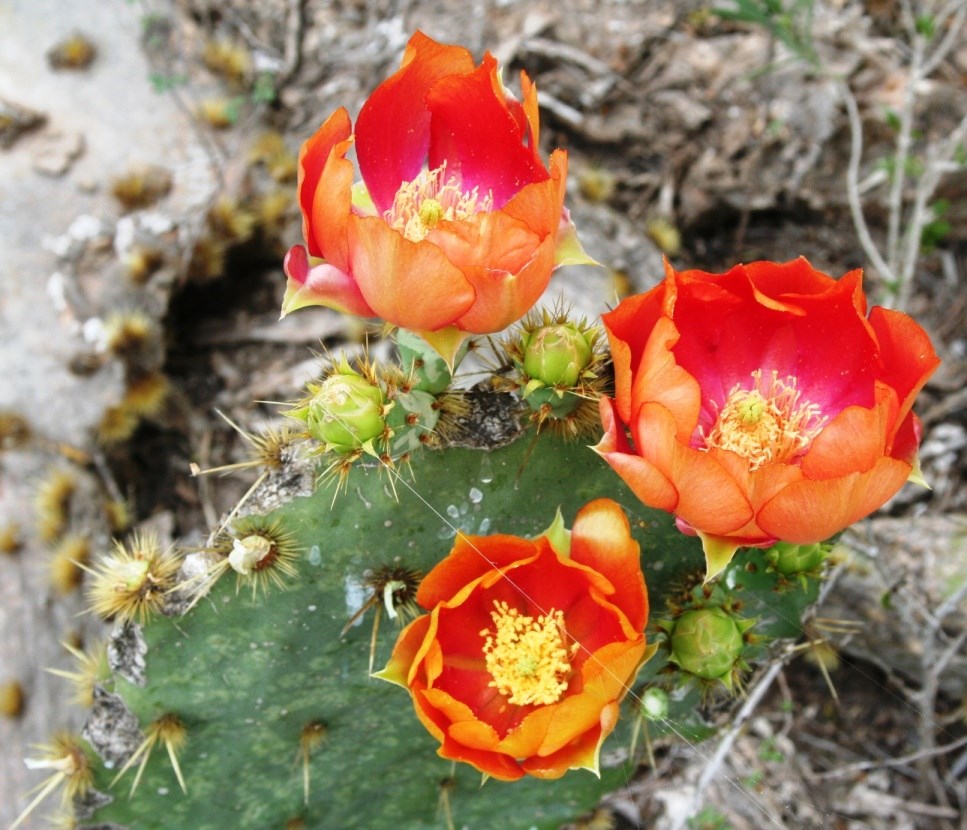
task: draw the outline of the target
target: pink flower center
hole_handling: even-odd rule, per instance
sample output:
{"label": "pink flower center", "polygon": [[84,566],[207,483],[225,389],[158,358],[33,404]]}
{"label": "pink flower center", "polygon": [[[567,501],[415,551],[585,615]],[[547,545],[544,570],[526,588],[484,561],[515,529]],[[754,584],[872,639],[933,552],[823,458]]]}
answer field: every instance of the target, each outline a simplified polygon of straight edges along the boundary
{"label": "pink flower center", "polygon": [[731,390],[711,430],[703,436],[705,449],[716,447],[734,452],[748,461],[751,472],[768,463],[789,463],[803,454],[828,421],[817,404],[803,401],[795,377],[779,378],[777,372],[773,371],[770,378],[764,382],[761,369],[752,373],[753,388],[747,389],[738,384]]}
{"label": "pink flower center", "polygon": [[493,211],[493,195],[489,192],[482,197],[477,187],[468,192],[462,191],[460,179],[455,176],[446,177],[446,162],[430,171],[424,171],[414,180],[403,183],[397,192],[392,207],[384,213],[385,221],[409,240],[416,242],[421,241],[441,220],[456,221],[467,219],[478,213]]}
{"label": "pink flower center", "polygon": [[568,687],[567,677],[571,669],[571,659],[579,644],[567,647],[563,611],[551,609],[547,614],[535,618],[521,613],[504,602],[495,601],[491,615],[494,625],[493,633],[489,628],[479,632],[485,639],[483,649],[487,670],[493,678],[488,685],[507,697],[510,703],[516,705],[547,705],[557,702]]}

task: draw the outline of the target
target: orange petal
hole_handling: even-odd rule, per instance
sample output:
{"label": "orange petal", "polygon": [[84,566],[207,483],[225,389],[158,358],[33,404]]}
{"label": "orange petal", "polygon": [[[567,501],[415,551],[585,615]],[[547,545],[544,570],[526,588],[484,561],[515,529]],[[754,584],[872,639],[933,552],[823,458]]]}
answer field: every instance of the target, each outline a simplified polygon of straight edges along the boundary
{"label": "orange petal", "polygon": [[514,759],[500,753],[477,750],[467,747],[447,736],[438,751],[439,755],[444,758],[470,764],[483,773],[498,780],[509,781],[520,780],[526,773]]}
{"label": "orange petal", "polygon": [[459,533],[450,554],[431,570],[421,583],[417,592],[417,602],[425,608],[434,608],[438,603],[450,601],[462,589],[482,576],[521,561],[535,557],[540,549],[536,543],[515,536],[496,534],[489,536],[469,536]]}
{"label": "orange petal", "polygon": [[449,326],[471,307],[475,292],[460,270],[450,262],[439,248],[428,241],[412,242],[390,227],[380,217],[350,217],[349,237],[352,254],[351,272],[369,306],[384,320],[405,328],[431,331]]}
{"label": "orange petal", "polygon": [[454,698],[447,692],[437,689],[429,689],[424,692],[424,698],[448,723],[446,731],[449,736],[472,749],[496,750],[499,740],[497,733],[490,725],[479,720],[468,705]]}
{"label": "orange petal", "polygon": [[522,223],[542,240],[550,235],[556,235],[560,227],[564,205],[565,187],[568,165],[566,152],[562,150],[555,150],[550,157],[549,166],[550,177],[546,180],[529,184],[520,189],[499,211]]}
{"label": "orange petal", "polygon": [[[795,464],[773,463],[766,464],[754,471],[750,471],[748,460],[732,451],[714,447],[707,451],[710,456],[729,473],[746,496],[755,511],[775,495],[778,491],[803,477],[801,468]],[[737,531],[735,535],[739,535],[742,531]]]}
{"label": "orange petal", "polygon": [[836,479],[816,481],[804,479],[785,488],[761,508],[757,516],[759,526],[766,532],[781,540],[799,544],[809,544],[825,540],[877,509],[900,490],[912,470],[910,463],[882,457],[871,469],[863,473],[853,473]]}
{"label": "orange petal", "polygon": [[586,769],[599,776],[600,748],[605,738],[612,732],[618,721],[619,707],[617,703],[607,704],[601,711],[598,725],[586,731],[556,752],[543,756],[533,756],[524,760],[521,765],[528,774],[541,779],[554,779],[562,777],[569,769]]}
{"label": "orange petal", "polygon": [[553,707],[552,717],[547,725],[538,754],[547,755],[557,751],[600,722],[602,711],[623,698],[629,690],[646,652],[644,636],[635,641],[610,644],[599,649],[586,661],[582,669],[582,690],[575,694],[568,694]]}
{"label": "orange petal", "polygon": [[877,395],[879,399],[873,408],[850,406],[842,410],[816,437],[801,461],[802,474],[810,479],[830,479],[868,470],[885,454],[887,435],[892,432],[897,412],[897,403],[894,391],[878,383]]}
{"label": "orange petal", "polygon": [[455,322],[458,328],[476,333],[489,333],[502,330],[525,314],[542,294],[553,271],[554,239],[548,236],[543,240],[520,221],[499,212],[477,214],[472,220],[440,223],[428,236],[427,240],[440,248],[452,264],[458,267],[475,292],[474,304]]}
{"label": "orange petal", "polygon": [[617,409],[621,419],[626,424],[631,421],[633,405],[632,400],[632,387],[634,374],[638,372],[642,356],[654,329],[670,300],[673,306],[675,291],[674,283],[667,280],[647,292],[624,299],[613,311],[601,315],[606,328],[615,371],[615,396]]}
{"label": "orange petal", "polygon": [[614,410],[615,402],[606,397],[602,397],[599,403],[600,413],[605,432],[599,443],[591,449],[601,456],[616,472],[642,502],[652,507],[672,512],[678,502],[678,492],[665,474],[650,462],[633,453],[624,434],[624,430],[615,419]]}
{"label": "orange petal", "polygon": [[696,379],[676,362],[672,349],[679,339],[679,331],[671,318],[661,317],[655,324],[633,376],[631,398],[633,402],[653,401],[662,405],[672,414],[677,426],[676,436],[679,441],[687,442],[695,429],[701,408],[701,389]]}
{"label": "orange petal", "polygon": [[313,240],[326,261],[343,271],[348,270],[351,259],[349,248],[348,222],[352,208],[352,189],[355,172],[352,163],[343,157],[353,142],[351,138],[334,145],[325,164],[317,188],[312,196],[310,221],[307,230],[307,240]]}
{"label": "orange petal", "polygon": [[448,724],[445,718],[439,713],[437,709],[425,700],[425,687],[421,684],[413,684],[410,689],[416,715],[420,721],[435,739],[442,743],[445,739],[446,735],[445,731]]}
{"label": "orange petal", "polygon": [[520,74],[520,81],[523,101],[522,105],[528,124],[530,132],[529,146],[539,147],[539,106],[536,86],[523,69]]}
{"label": "orange petal", "polygon": [[[303,143],[299,155],[298,178],[297,188],[303,221],[303,233],[308,245],[310,254],[314,256],[324,256],[316,240],[313,218],[314,202],[324,170],[328,164],[332,150],[338,146],[342,149],[335,154],[340,158],[345,154],[344,143],[351,142],[352,125],[346,108],[340,108],[329,116],[312,137]],[[348,184],[352,186],[352,175]]]}
{"label": "orange petal", "polygon": [[673,438],[677,426],[670,412],[659,404],[647,403],[640,408],[633,432],[639,453],[673,483],[679,497],[674,509],[675,514],[697,530],[714,535],[728,535],[748,522],[754,514],[747,495],[738,483],[713,455],[683,445]]}
{"label": "orange petal", "polygon": [[582,507],[574,521],[571,538],[571,560],[585,565],[607,577],[616,592],[609,598],[628,618],[632,627],[639,631],[643,630],[648,618],[648,598],[641,569],[639,544],[631,537],[629,522],[619,505],[610,499],[597,499]]}
{"label": "orange petal", "polygon": [[558,704],[547,705],[535,707],[533,711],[526,715],[517,727],[511,729],[499,744],[499,751],[515,758],[525,758],[538,752],[545,741],[549,726],[554,717]]}

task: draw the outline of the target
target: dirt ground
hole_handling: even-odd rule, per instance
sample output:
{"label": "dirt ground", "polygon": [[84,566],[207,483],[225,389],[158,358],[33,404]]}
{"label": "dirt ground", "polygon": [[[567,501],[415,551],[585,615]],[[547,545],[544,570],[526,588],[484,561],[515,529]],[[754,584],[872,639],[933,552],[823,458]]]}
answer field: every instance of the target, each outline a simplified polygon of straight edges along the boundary
{"label": "dirt ground", "polygon": [[[928,202],[934,210],[908,287],[894,293],[864,247],[850,208],[847,179],[855,134],[840,85],[850,88],[863,131],[858,194],[874,245],[888,246],[899,113],[911,113],[910,152],[900,206],[911,206],[946,137],[967,130],[967,3],[926,4],[950,12],[929,42],[949,46],[926,76],[910,82],[917,46],[901,0],[785,0],[786,12],[759,23],[730,20],[703,3],[665,0],[113,0],[0,0],[0,447],[0,688],[23,687],[23,712],[0,720],[0,825],[12,823],[35,779],[20,761],[56,727],[78,725],[82,714],[66,705],[65,685],[43,669],[72,665],[60,642],[92,638],[98,629],[60,560],[73,529],[92,551],[107,548],[113,527],[104,503],[125,503],[132,522],[149,522],[169,539],[196,540],[241,496],[251,478],[190,477],[190,463],[206,468],[239,460],[246,449],[228,419],[248,430],[278,417],[273,401],[291,400],[317,368],[319,343],[334,347],[379,331],[318,308],[278,321],[284,251],[301,239],[294,189],[294,153],[324,118],[340,104],[355,112],[371,89],[395,68],[413,30],[499,57],[510,85],[523,68],[539,85],[544,148],[565,147],[570,157],[569,204],[584,245],[604,268],[564,270],[552,288],[590,316],[661,279],[663,253],[676,266],[719,271],[741,260],[806,258],[829,274],[864,267],[870,297],[899,304],[928,330],[944,362],[917,403],[924,427],[921,464],[932,491],[909,486],[879,513],[845,535],[842,561],[811,624],[811,644],[777,655],[751,679],[747,698],[713,716],[740,726],[706,745],[657,744],[656,764],[607,800],[602,811],[618,827],[761,828],[967,828],[967,395],[967,169],[962,148],[946,159]],[[80,494],[64,529],[49,516],[56,472],[66,473]],[[120,320],[134,321],[148,333],[132,347],[115,347]],[[929,31],[922,2],[915,10],[921,33]],[[141,389],[140,410],[131,414],[131,388]]]}

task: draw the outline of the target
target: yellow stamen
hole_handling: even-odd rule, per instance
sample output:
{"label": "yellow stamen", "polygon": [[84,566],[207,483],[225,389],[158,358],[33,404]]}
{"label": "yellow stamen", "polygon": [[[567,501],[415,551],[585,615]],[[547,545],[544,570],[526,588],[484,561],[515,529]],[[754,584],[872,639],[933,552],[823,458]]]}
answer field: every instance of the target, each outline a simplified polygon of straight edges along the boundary
{"label": "yellow stamen", "polygon": [[496,630],[493,634],[488,628],[480,632],[485,640],[483,648],[487,669],[493,679],[488,685],[507,697],[510,703],[516,705],[545,705],[557,702],[568,687],[567,677],[571,670],[570,661],[579,644],[567,646],[563,612],[552,609],[546,614],[535,618],[521,613],[504,602],[494,601],[495,611],[490,613]]}
{"label": "yellow stamen", "polygon": [[754,388],[746,389],[737,384],[730,392],[711,431],[703,438],[706,449],[714,447],[733,451],[748,461],[751,472],[769,462],[789,463],[805,452],[827,422],[818,405],[802,401],[795,377],[779,378],[777,372],[773,371],[770,379],[763,382],[761,369],[752,373]]}
{"label": "yellow stamen", "polygon": [[456,221],[467,219],[480,212],[490,212],[493,208],[492,194],[480,195],[476,186],[468,192],[463,191],[458,176],[446,176],[446,163],[433,170],[423,172],[412,181],[403,183],[396,194],[392,208],[384,213],[384,217],[388,224],[411,241],[421,241],[441,220]]}

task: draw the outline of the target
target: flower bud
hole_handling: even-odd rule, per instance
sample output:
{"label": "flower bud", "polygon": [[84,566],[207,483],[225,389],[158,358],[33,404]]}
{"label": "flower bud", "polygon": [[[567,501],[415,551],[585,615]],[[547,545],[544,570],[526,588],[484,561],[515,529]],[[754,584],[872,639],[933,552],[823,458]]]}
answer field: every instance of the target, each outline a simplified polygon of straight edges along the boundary
{"label": "flower bud", "polygon": [[582,372],[590,363],[592,356],[592,350],[587,337],[574,324],[562,323],[538,328],[526,335],[523,364],[526,374],[532,379],[553,387],[572,387],[576,385]]}
{"label": "flower bud", "polygon": [[744,645],[744,623],[719,607],[708,607],[684,612],[675,622],[670,635],[671,660],[684,670],[705,680],[726,680],[732,670],[740,660]]}
{"label": "flower bud", "polygon": [[797,545],[789,543],[777,543],[766,553],[766,557],[773,569],[780,574],[787,577],[816,572],[827,556],[827,551],[821,544]]}
{"label": "flower bud", "polygon": [[382,434],[385,428],[383,394],[379,387],[362,376],[350,370],[329,376],[319,387],[306,408],[305,417],[310,434],[326,444],[328,448],[343,452],[350,452],[360,449],[363,445]]}

